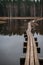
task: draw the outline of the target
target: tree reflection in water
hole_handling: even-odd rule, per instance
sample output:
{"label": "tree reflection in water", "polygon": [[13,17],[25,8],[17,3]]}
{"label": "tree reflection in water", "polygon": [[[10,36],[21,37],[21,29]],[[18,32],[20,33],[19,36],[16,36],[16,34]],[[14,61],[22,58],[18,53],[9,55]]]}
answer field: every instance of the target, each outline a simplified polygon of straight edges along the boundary
{"label": "tree reflection in water", "polygon": [[[9,24],[0,24],[0,34],[7,35],[9,35],[7,34],[11,35],[13,34],[11,33],[16,34],[22,35],[27,29],[28,22],[26,21],[20,20],[22,21],[18,20],[20,21],[15,21],[17,22],[13,21],[12,24],[7,25]],[[11,26],[11,27],[10,28],[10,26]]]}

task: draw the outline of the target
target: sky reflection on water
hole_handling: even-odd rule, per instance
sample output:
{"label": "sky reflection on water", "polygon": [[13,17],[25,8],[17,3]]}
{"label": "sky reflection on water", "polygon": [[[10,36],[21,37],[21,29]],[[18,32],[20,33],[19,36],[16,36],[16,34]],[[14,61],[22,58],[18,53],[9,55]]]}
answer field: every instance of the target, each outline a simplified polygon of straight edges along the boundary
{"label": "sky reflection on water", "polygon": [[23,45],[24,39],[24,35],[19,36],[19,35],[6,36],[4,36],[0,35],[0,62],[1,60],[0,65],[19,65],[20,63],[20,58],[23,54]]}
{"label": "sky reflection on water", "polygon": [[38,32],[38,36],[35,32],[34,37],[37,37],[38,45],[39,46],[41,50],[40,51],[39,57],[42,58],[43,58],[43,35],[40,35]]}

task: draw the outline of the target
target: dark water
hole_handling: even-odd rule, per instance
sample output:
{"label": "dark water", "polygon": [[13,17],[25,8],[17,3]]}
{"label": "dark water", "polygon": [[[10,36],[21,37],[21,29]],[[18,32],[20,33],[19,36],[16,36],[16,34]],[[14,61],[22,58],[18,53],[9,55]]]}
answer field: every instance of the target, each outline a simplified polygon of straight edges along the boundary
{"label": "dark water", "polygon": [[[9,25],[8,24],[2,24],[0,25],[0,65],[20,65],[20,59],[21,57],[25,57],[25,54],[23,54],[23,44],[25,40],[24,38],[24,31],[27,30],[27,24],[29,23],[27,21],[25,21],[25,24],[23,20],[23,24],[22,21],[21,22],[18,22],[16,21],[16,22],[14,22],[13,24]],[[39,31],[39,28],[36,28],[36,30],[33,32],[34,33],[34,37],[37,37],[39,43],[39,47],[41,48],[41,52],[40,52],[39,57],[43,58],[43,34],[40,34],[41,33],[41,29],[43,29],[43,28],[40,29]],[[43,30],[42,33],[43,33]],[[39,27],[39,26],[38,26]],[[40,26],[41,27],[41,26]],[[43,27],[43,26],[42,27]]]}

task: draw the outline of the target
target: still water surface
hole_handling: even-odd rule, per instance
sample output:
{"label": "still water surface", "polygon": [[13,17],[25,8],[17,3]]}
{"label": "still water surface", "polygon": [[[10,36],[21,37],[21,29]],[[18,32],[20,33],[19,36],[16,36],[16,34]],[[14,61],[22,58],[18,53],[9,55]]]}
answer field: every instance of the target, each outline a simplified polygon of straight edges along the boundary
{"label": "still water surface", "polygon": [[35,32],[34,37],[37,37],[38,43],[38,47],[40,47],[40,51],[39,58],[43,58],[43,35],[40,35],[38,32],[38,36]]}
{"label": "still water surface", "polygon": [[1,60],[0,65],[19,65],[20,63],[20,58],[23,54],[23,45],[24,39],[24,35],[19,36],[21,35],[17,35],[7,36],[9,35],[6,36],[0,35],[0,62]]}
{"label": "still water surface", "polygon": [[23,45],[24,41],[25,41],[23,32],[24,32],[27,26],[26,22],[25,24],[23,24],[19,22],[20,23],[16,22],[18,23],[13,23],[13,27],[11,24],[12,27],[9,26],[8,28],[8,25],[4,24],[1,24],[0,27],[0,65],[20,65],[20,58],[25,56],[25,54],[23,54]]}

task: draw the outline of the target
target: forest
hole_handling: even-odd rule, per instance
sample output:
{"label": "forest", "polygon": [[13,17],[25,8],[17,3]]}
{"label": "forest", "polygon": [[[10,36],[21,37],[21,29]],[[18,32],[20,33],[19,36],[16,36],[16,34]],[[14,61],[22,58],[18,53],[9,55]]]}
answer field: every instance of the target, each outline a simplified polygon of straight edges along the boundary
{"label": "forest", "polygon": [[[27,16],[30,17],[28,16],[32,17],[30,16],[34,17],[32,16],[41,17],[43,16],[43,0],[0,0],[0,16]],[[11,13],[11,14],[10,15],[10,13]]]}

